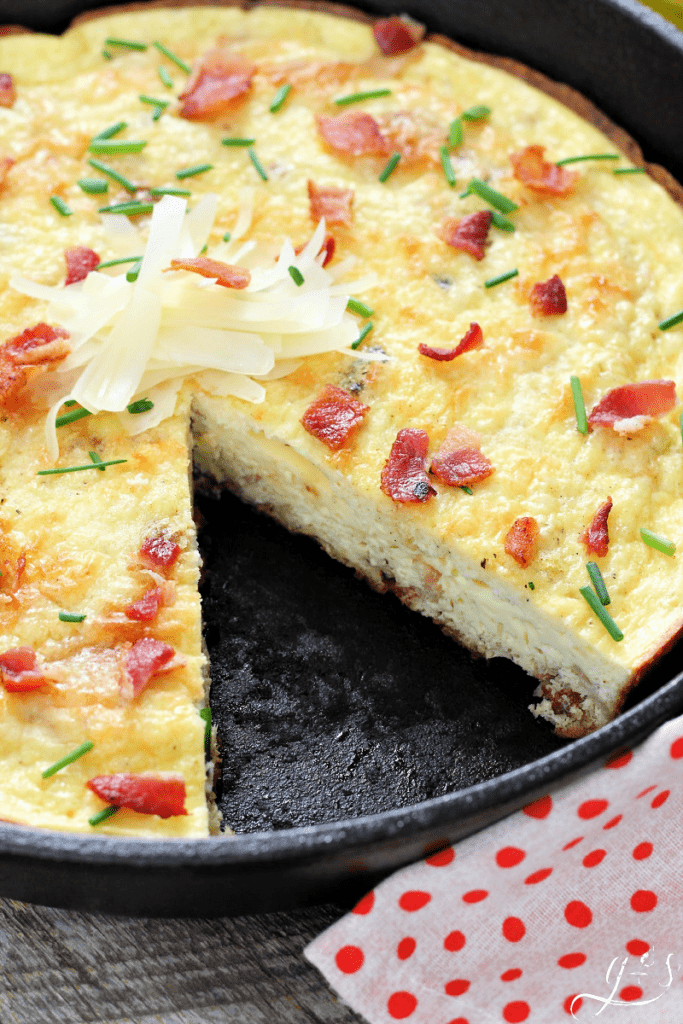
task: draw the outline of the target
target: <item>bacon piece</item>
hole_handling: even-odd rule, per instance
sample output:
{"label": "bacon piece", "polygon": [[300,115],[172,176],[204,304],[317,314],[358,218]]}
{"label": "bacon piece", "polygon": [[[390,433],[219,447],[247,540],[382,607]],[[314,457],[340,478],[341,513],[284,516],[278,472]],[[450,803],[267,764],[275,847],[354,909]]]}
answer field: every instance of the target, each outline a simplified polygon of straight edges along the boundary
{"label": "bacon piece", "polygon": [[304,428],[334,451],[341,449],[360,426],[369,408],[343,390],[333,385],[327,384],[317,399],[308,407],[301,421]]}
{"label": "bacon piece", "polygon": [[357,110],[342,113],[336,116],[318,116],[317,121],[318,131],[329,145],[337,152],[351,156],[372,155],[387,155],[389,147],[387,141],[382,134],[375,119],[368,114]]}
{"label": "bacon piece", "polygon": [[510,159],[514,169],[514,176],[528,187],[538,192],[559,196],[565,196],[571,193],[578,178],[578,173],[556,165],[544,160],[545,147],[538,145],[532,145],[519,152],[511,154]]}
{"label": "bacon piece", "polygon": [[352,220],[352,205],[354,197],[354,190],[332,186],[319,186],[309,178],[308,183],[308,191],[311,219],[316,223],[324,217],[327,225],[336,224],[350,227]]}
{"label": "bacon piece", "polygon": [[8,173],[11,168],[15,164],[15,160],[11,157],[7,156],[0,156],[0,190],[4,187]]}
{"label": "bacon piece", "polygon": [[43,671],[38,670],[36,653],[27,646],[8,650],[0,655],[0,679],[7,692],[28,692],[40,687],[48,682]]}
{"label": "bacon piece", "polygon": [[160,534],[144,540],[139,553],[142,558],[156,568],[167,569],[174,565],[180,555],[181,547],[166,535]]}
{"label": "bacon piece", "polygon": [[11,75],[7,73],[0,73],[0,106],[8,108],[12,107],[16,99],[16,91],[13,80]]}
{"label": "bacon piece", "polygon": [[124,613],[129,620],[152,622],[157,616],[160,608],[163,603],[163,593],[160,587],[156,587],[149,590],[139,599],[125,608]]}
{"label": "bacon piece", "polygon": [[206,278],[216,278],[216,283],[224,287],[240,290],[248,286],[251,280],[251,275],[249,270],[202,256],[193,258],[175,258],[171,260],[171,266],[166,270],[183,270],[195,273]]}
{"label": "bacon piece", "polygon": [[206,51],[195,65],[184,92],[180,96],[181,103],[180,116],[193,120],[212,119],[223,113],[231,110],[246,97],[251,87],[251,80],[256,68],[242,56],[222,47],[216,47]]}
{"label": "bacon piece", "polygon": [[479,324],[475,322],[470,324],[470,327],[457,346],[452,349],[448,349],[434,348],[423,343],[418,346],[418,351],[423,355],[432,359],[440,361],[451,361],[456,357],[472,349],[483,346],[483,332]]}
{"label": "bacon piece", "polygon": [[[324,252],[325,253],[322,265],[323,268],[331,261],[334,255],[336,244],[334,237],[331,235],[326,235],[319,251],[318,256]],[[307,242],[295,248],[295,254],[300,254],[306,246]]]}
{"label": "bacon piece", "polygon": [[559,276],[556,274],[547,281],[535,284],[530,295],[531,314],[536,317],[551,315],[560,315],[567,312],[567,301],[565,287]]}
{"label": "bacon piece", "polygon": [[481,481],[493,474],[494,469],[487,457],[483,455],[480,448],[481,438],[478,433],[460,424],[455,424],[449,431],[433,459],[430,468],[431,473],[443,482],[452,486],[467,486]]}
{"label": "bacon piece", "polygon": [[77,246],[68,249],[64,252],[67,269],[67,276],[65,281],[65,285],[69,285],[85,279],[90,271],[94,270],[100,264],[100,258],[96,252],[88,247],[81,246]]}
{"label": "bacon piece", "polygon": [[114,806],[129,808],[139,813],[156,815],[162,818],[188,815],[185,808],[186,790],[184,776],[174,772],[151,772],[137,774],[125,773],[97,776],[87,781],[86,786],[104,801]]}
{"label": "bacon piece", "polygon": [[152,677],[160,671],[176,655],[173,647],[155,639],[146,637],[135,642],[126,657],[125,666],[126,672],[133,686],[133,696],[137,697],[147,685]]}
{"label": "bacon piece", "polygon": [[622,386],[611,390],[602,398],[589,414],[588,421],[591,425],[611,426],[619,433],[633,433],[643,428],[650,418],[663,415],[671,411],[676,404],[675,382],[670,380],[651,380]]}
{"label": "bacon piece", "polygon": [[590,524],[582,534],[580,538],[586,547],[587,553],[603,557],[607,554],[609,542],[608,525],[608,516],[614,504],[609,496],[606,501],[596,512]]}
{"label": "bacon piece", "polygon": [[380,19],[373,24],[373,32],[375,39],[382,53],[387,56],[391,56],[403,53],[417,45],[425,34],[425,27],[405,17],[394,16],[386,19]]}
{"label": "bacon piece", "polygon": [[468,215],[461,219],[447,218],[438,233],[442,240],[454,248],[461,250],[481,261],[484,257],[488,234],[492,220],[492,211],[481,211],[476,213]]}
{"label": "bacon piece", "polygon": [[514,558],[521,567],[525,568],[529,566],[535,557],[539,533],[539,528],[535,518],[525,516],[517,518],[508,532],[505,539],[505,551]]}
{"label": "bacon piece", "polygon": [[428,446],[428,436],[425,431],[406,427],[399,432],[392,446],[391,453],[381,473],[381,490],[396,502],[409,503],[424,502],[437,492],[431,484],[425,468]]}
{"label": "bacon piece", "polygon": [[6,342],[0,349],[0,405],[14,411],[18,406],[20,393],[30,379],[50,368],[68,355],[70,347],[65,340],[70,336],[65,330],[40,323]]}

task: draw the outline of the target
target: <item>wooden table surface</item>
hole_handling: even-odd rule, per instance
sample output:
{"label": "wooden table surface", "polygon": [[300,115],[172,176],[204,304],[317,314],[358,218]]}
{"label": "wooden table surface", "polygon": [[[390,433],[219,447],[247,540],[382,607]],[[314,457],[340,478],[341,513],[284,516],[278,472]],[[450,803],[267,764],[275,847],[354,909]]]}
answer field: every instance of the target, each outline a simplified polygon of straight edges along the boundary
{"label": "wooden table surface", "polygon": [[0,1023],[7,1024],[224,1024],[362,1024],[362,1019],[338,1001],[320,975],[301,955],[307,943],[343,913],[342,907],[326,906],[250,917],[190,920],[113,917],[40,907],[9,900],[0,900]]}

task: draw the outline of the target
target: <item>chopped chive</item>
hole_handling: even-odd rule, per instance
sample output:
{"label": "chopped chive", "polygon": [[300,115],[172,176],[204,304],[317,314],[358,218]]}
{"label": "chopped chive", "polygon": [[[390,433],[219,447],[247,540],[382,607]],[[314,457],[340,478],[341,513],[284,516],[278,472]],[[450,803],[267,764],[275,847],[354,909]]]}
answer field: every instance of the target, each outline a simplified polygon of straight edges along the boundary
{"label": "chopped chive", "polygon": [[158,105],[154,110],[152,116],[152,121],[158,121],[164,112],[166,105]]}
{"label": "chopped chive", "polygon": [[69,400],[68,400],[63,403],[65,407],[72,407],[76,405],[78,401],[71,399]]}
{"label": "chopped chive", "polygon": [[200,251],[199,255],[204,255],[208,250],[208,243],[204,245]]}
{"label": "chopped chive", "polygon": [[491,224],[502,231],[512,232],[516,231],[514,223],[497,211],[491,211],[492,217]]}
{"label": "chopped chive", "polygon": [[92,463],[103,472],[105,471],[103,461],[99,455],[95,451],[90,451],[89,454]]}
{"label": "chopped chive", "polygon": [[683,322],[683,309],[677,313],[659,323],[659,330],[665,331]]}
{"label": "chopped chive", "polygon": [[99,132],[93,137],[91,141],[106,140],[111,138],[119,133],[127,127],[128,127],[128,123],[123,121],[119,121]]}
{"label": "chopped chive", "polygon": [[137,190],[137,186],[131,182],[120,173],[97,160],[89,158],[88,162],[90,166],[111,178],[128,191],[132,193]]}
{"label": "chopped chive", "polygon": [[96,826],[116,813],[119,809],[119,807],[110,805],[87,820],[89,824],[94,827]]}
{"label": "chopped chive", "polygon": [[469,487],[465,485],[462,485],[460,489],[469,495],[473,495],[473,490]]}
{"label": "chopped chive", "polygon": [[55,425],[57,428],[77,421],[90,415],[91,414],[89,410],[83,408],[79,408],[56,418]]}
{"label": "chopped chive", "polygon": [[139,275],[141,269],[142,263],[142,259],[139,259],[126,273],[126,280],[130,283],[134,283],[137,279]]}
{"label": "chopped chive", "polygon": [[596,594],[589,586],[580,588],[580,592],[594,613],[614,640],[618,642],[624,639],[624,634],[619,628],[616,623],[600,602]]}
{"label": "chopped chive", "polygon": [[456,183],[456,179],[447,147],[443,145],[440,149],[440,158],[443,171],[447,181],[450,187],[454,187]]}
{"label": "chopped chive", "polygon": [[152,97],[143,94],[139,94],[138,99],[142,102],[154,106],[160,106],[165,108],[169,105],[170,101],[165,100]]}
{"label": "chopped chive", "polygon": [[111,46],[117,46],[128,49],[142,52],[146,51],[148,47],[147,44],[135,41],[112,37],[108,37],[105,41],[105,44]]}
{"label": "chopped chive", "polygon": [[146,398],[135,401],[127,406],[127,410],[130,414],[135,415],[150,411],[154,406],[154,402]]}
{"label": "chopped chive", "polygon": [[255,152],[251,147],[247,150],[252,164],[263,181],[268,181],[268,176],[257,156]]}
{"label": "chopped chive", "polygon": [[113,465],[121,464],[127,462],[127,459],[118,459],[104,462],[98,464],[92,463],[80,466],[67,467],[38,471],[36,475],[52,475],[104,468]]}
{"label": "chopped chive", "polygon": [[189,197],[191,193],[190,189],[170,188],[150,188],[150,194],[154,197],[159,197],[165,195],[169,195],[183,197]]}
{"label": "chopped chive", "polygon": [[605,606],[612,603],[599,567],[595,561],[590,561],[586,564],[586,568],[601,604]]}
{"label": "chopped chive", "polygon": [[177,171],[175,176],[179,179],[183,179],[203,173],[212,169],[213,165],[209,163],[203,163],[184,169]]}
{"label": "chopped chive", "polygon": [[645,544],[669,556],[673,556],[676,549],[675,543],[645,528],[640,528],[640,532],[641,538]]}
{"label": "chopped chive", "polygon": [[73,751],[50,766],[42,772],[42,777],[47,779],[62,769],[80,758],[93,749],[94,743],[89,740],[82,744]]}
{"label": "chopped chive", "polygon": [[584,435],[588,435],[588,426],[584,401],[581,383],[577,376],[570,377],[577,425],[577,429]]}
{"label": "chopped chive", "polygon": [[679,423],[681,436],[682,442],[683,440],[683,411],[680,416]]}
{"label": "chopped chive", "polygon": [[104,59],[111,60],[113,57],[113,53],[105,49],[104,48],[101,52]]}
{"label": "chopped chive", "polygon": [[375,311],[361,301],[354,298],[349,298],[346,309],[350,312],[355,313],[363,317],[371,317]]}
{"label": "chopped chive", "polygon": [[69,613],[60,611],[58,616],[60,621],[64,622],[77,623],[84,621],[86,617],[86,613]]}
{"label": "chopped chive", "polygon": [[490,116],[492,109],[485,105],[478,105],[469,108],[460,115],[463,120],[470,121],[475,121],[484,119]]}
{"label": "chopped chive", "polygon": [[78,179],[77,183],[81,190],[87,194],[102,194],[108,192],[108,183],[105,179],[91,178],[86,179]]}
{"label": "chopped chive", "polygon": [[253,145],[256,140],[253,138],[231,137],[222,140],[222,144],[229,147],[248,147]]}
{"label": "chopped chive", "polygon": [[518,204],[495,190],[486,183],[477,178],[472,178],[468,185],[468,193],[473,193],[477,195],[497,210],[504,214],[510,213],[518,209]]}
{"label": "chopped chive", "polygon": [[208,707],[200,709],[199,714],[200,718],[204,721],[205,725],[204,732],[204,742],[205,748],[208,748],[211,740],[212,718],[211,709]]}
{"label": "chopped chive", "polygon": [[137,201],[130,201],[99,208],[98,212],[103,213],[110,213],[120,215],[131,215],[131,216],[151,213],[154,207],[154,203],[145,203]]}
{"label": "chopped chive", "polygon": [[283,106],[292,88],[291,84],[285,84],[280,87],[273,98],[269,108],[271,113],[277,113]]}
{"label": "chopped chive", "polygon": [[452,121],[449,127],[448,144],[451,149],[459,147],[463,141],[463,132],[461,119],[458,117]]}
{"label": "chopped chive", "polygon": [[485,281],[484,286],[488,289],[496,286],[518,276],[519,272],[516,268],[503,274]]}
{"label": "chopped chive", "polygon": [[646,168],[642,167],[631,167],[629,168],[620,168],[613,170],[613,175],[622,175],[633,174],[646,173]]}
{"label": "chopped chive", "polygon": [[379,177],[379,181],[383,183],[386,182],[395,169],[401,158],[401,154],[396,151],[391,157],[380,174]]}
{"label": "chopped chive", "polygon": [[373,322],[367,322],[364,326],[355,342],[352,343],[350,347],[354,350],[358,349],[360,345],[365,338],[373,328]]}
{"label": "chopped chive", "polygon": [[222,241],[226,243],[230,241],[231,237],[231,233],[230,231],[226,231],[222,237]]}
{"label": "chopped chive", "polygon": [[535,584],[531,581],[529,581],[527,585],[530,590],[535,590]]}
{"label": "chopped chive", "polygon": [[188,75],[191,73],[191,68],[180,58],[160,42],[155,40],[153,44],[155,48],[170,60],[178,67]]}
{"label": "chopped chive", "polygon": [[556,162],[556,166],[563,166],[569,164],[594,160],[619,160],[620,156],[617,154],[589,154],[565,158]]}
{"label": "chopped chive", "polygon": [[142,257],[137,256],[133,256],[129,257],[121,258],[105,262],[99,264],[95,269],[99,270],[124,264],[138,262]]}
{"label": "chopped chive", "polygon": [[66,202],[60,197],[56,195],[52,195],[49,200],[52,205],[61,216],[71,216],[73,212]]}
{"label": "chopped chive", "polygon": [[459,198],[462,199],[467,198],[470,194],[469,186],[465,191],[459,194]]}
{"label": "chopped chive", "polygon": [[170,89],[173,88],[173,81],[167,71],[163,66],[159,66],[157,70],[158,75],[162,83],[165,87]]}
{"label": "chopped chive", "polygon": [[383,97],[391,95],[391,89],[387,88],[379,88],[381,89],[359,92],[338,97],[333,102],[338,106],[344,106],[370,99]]}
{"label": "chopped chive", "polygon": [[288,266],[288,271],[292,279],[298,287],[304,284],[304,277],[300,270],[296,267],[292,265]]}
{"label": "chopped chive", "polygon": [[148,144],[145,140],[125,140],[93,139],[89,145],[89,151],[96,155],[118,155],[137,154]]}

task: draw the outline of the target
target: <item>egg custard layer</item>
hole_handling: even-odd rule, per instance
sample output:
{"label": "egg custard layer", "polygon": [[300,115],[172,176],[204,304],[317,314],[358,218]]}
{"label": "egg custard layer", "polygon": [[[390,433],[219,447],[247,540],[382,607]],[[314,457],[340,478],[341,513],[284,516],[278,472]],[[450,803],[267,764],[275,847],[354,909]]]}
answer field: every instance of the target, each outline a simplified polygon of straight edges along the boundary
{"label": "egg custard layer", "polygon": [[[9,340],[44,320],[60,328],[53,298],[20,282],[62,288],[65,250],[83,246],[104,263],[141,254],[160,192],[182,190],[191,208],[213,203],[204,256],[248,270],[253,279],[289,261],[279,328],[262,335],[274,367],[229,387],[186,365],[174,413],[142,433],[129,435],[130,419],[107,411],[58,427],[58,460],[46,448],[46,397],[28,388],[5,406],[0,429],[2,492],[0,498],[0,651],[34,651],[46,685],[22,693],[0,686],[0,817],[41,826],[129,835],[204,835],[207,831],[198,565],[187,476],[190,415],[197,469],[319,541],[335,556],[434,619],[476,653],[511,658],[540,680],[534,712],[548,719],[562,736],[580,736],[614,717],[628,689],[682,628],[683,572],[671,545],[680,544],[682,449],[678,401],[669,384],[666,400],[578,430],[573,378],[589,412],[616,389],[683,377],[682,326],[658,327],[683,307],[683,213],[667,193],[597,129],[555,99],[500,69],[416,36],[404,51],[381,53],[370,24],[298,8],[213,6],[124,12],[86,20],[60,38],[23,34],[0,39],[0,72],[11,75],[17,99],[0,110],[0,334]],[[329,309],[344,290],[363,303],[339,320],[345,341],[326,343],[323,328],[294,331],[291,310],[307,289],[294,250],[308,242],[323,215],[327,234],[315,274],[330,255]],[[107,804],[85,785],[96,775],[161,773],[183,776],[187,813],[164,817],[124,807],[95,827],[89,820]],[[172,646],[175,658],[131,695],[128,653],[144,637]],[[598,565],[610,597],[611,633],[585,595],[588,561]],[[149,537],[170,539],[181,551],[172,568],[151,567],[139,553]],[[92,150],[94,137],[121,122],[111,141],[145,140],[137,152]],[[38,470],[87,464],[93,455],[106,461],[127,460],[103,471],[37,476]],[[126,613],[151,587],[162,590],[157,616],[141,620]],[[46,780],[41,771],[87,740],[93,749]],[[557,277],[566,295],[566,310],[543,307],[543,293]],[[234,287],[203,277],[207,308]],[[146,205],[142,213],[102,215],[100,209],[132,200]],[[327,415],[352,424],[332,445]],[[433,470],[448,453],[457,471],[450,482]],[[665,539],[665,551],[643,542],[641,527]],[[116,276],[131,270],[131,261],[95,273]],[[240,245],[225,239],[242,223]],[[475,471],[463,477],[463,449]],[[350,344],[371,323],[359,347]],[[86,617],[64,622],[59,612]]]}

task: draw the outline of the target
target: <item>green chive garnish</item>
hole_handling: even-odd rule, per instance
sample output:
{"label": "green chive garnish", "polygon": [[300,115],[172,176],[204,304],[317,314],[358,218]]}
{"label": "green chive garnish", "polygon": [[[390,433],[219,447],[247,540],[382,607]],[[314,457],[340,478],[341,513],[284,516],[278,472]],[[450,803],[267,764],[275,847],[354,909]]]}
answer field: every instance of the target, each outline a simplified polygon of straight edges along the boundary
{"label": "green chive garnish", "polygon": [[491,108],[484,105],[479,105],[469,108],[460,115],[463,120],[470,121],[475,121],[487,118],[491,113]]}
{"label": "green chive garnish", "polygon": [[150,411],[154,406],[154,402],[146,398],[135,401],[127,406],[127,410],[130,414],[135,415]]}
{"label": "green chive garnish", "polygon": [[259,175],[263,181],[268,181],[268,176],[262,165],[259,160],[255,152],[252,148],[249,148],[248,153],[251,161],[254,167]]}
{"label": "green chive garnish", "polygon": [[120,808],[116,806],[108,806],[96,814],[88,820],[90,825],[94,827],[96,826],[116,813]]}
{"label": "green chive garnish", "polygon": [[183,179],[203,173],[212,169],[213,165],[209,163],[203,163],[184,169],[177,171],[175,176],[179,179]]}
{"label": "green chive garnish", "polygon": [[577,376],[570,377],[577,425],[577,429],[584,435],[588,435],[588,426],[584,401],[581,383]]}
{"label": "green chive garnish", "polygon": [[231,233],[230,231],[226,231],[223,236],[222,239],[223,242],[229,242],[231,238]]}
{"label": "green chive garnish", "polygon": [[460,118],[456,118],[451,123],[449,127],[448,144],[451,149],[459,147],[463,141],[463,135],[462,122]]}
{"label": "green chive garnish", "polygon": [[91,415],[88,409],[79,408],[56,418],[55,425],[58,428]]}
{"label": "green chive garnish", "polygon": [[66,202],[60,197],[56,195],[52,195],[49,200],[52,205],[61,216],[71,216],[73,212]]}
{"label": "green chive garnish", "polygon": [[467,190],[469,194],[476,194],[494,208],[504,214],[510,213],[518,209],[518,205],[512,200],[493,189],[489,185],[477,178],[472,178],[469,183]]}
{"label": "green chive garnish", "polygon": [[363,317],[371,317],[375,311],[359,300],[353,298],[349,298],[346,309],[350,312],[355,313]]}
{"label": "green chive garnish", "polygon": [[208,748],[211,740],[212,720],[212,716],[211,709],[208,707],[200,709],[199,714],[200,718],[204,721],[205,725],[204,734],[204,742],[205,748]]}
{"label": "green chive garnish", "polygon": [[344,106],[370,99],[383,97],[391,95],[391,89],[387,88],[380,88],[380,89],[354,93],[336,98],[333,102],[338,106]]}
{"label": "green chive garnish", "polygon": [[127,127],[128,127],[128,123],[123,121],[119,121],[97,133],[91,141],[106,140],[111,138],[119,133]]}
{"label": "green chive garnish", "polygon": [[155,109],[152,115],[152,121],[158,121],[162,115],[165,109],[165,105],[158,105]]}
{"label": "green chive garnish", "polygon": [[288,267],[288,271],[292,279],[298,287],[304,284],[304,277],[300,270],[292,265]]}
{"label": "green chive garnish", "polygon": [[95,269],[98,270],[129,263],[135,263],[143,257],[137,256],[129,257],[121,258],[105,262],[99,264]]}
{"label": "green chive garnish", "polygon": [[155,48],[170,60],[178,67],[187,74],[191,74],[191,68],[180,58],[160,42],[155,40],[153,44]]}
{"label": "green chive garnish", "polygon": [[680,428],[681,438],[683,442],[683,411],[680,416],[679,424]]}
{"label": "green chive garnish", "polygon": [[646,168],[642,167],[631,167],[629,168],[620,168],[613,170],[613,175],[622,175],[633,174],[646,173]]}
{"label": "green chive garnish", "polygon": [[109,46],[117,46],[128,49],[143,52],[147,50],[147,44],[135,41],[111,37],[109,37],[105,40],[105,44]]}
{"label": "green chive garnish", "polygon": [[77,401],[72,399],[68,400],[63,403],[65,407],[72,407],[76,405]]}
{"label": "green chive garnish", "polygon": [[556,166],[563,166],[569,164],[594,160],[619,160],[620,156],[617,154],[586,154],[588,155],[583,155],[565,158],[556,162]]}
{"label": "green chive garnish", "polygon": [[154,207],[154,203],[145,203],[137,201],[130,201],[99,208],[98,212],[103,213],[110,213],[120,215],[129,215],[131,216],[152,213]]}
{"label": "green chive garnish", "polygon": [[204,245],[200,251],[199,255],[204,255],[208,250],[208,243]]}
{"label": "green chive garnish", "polygon": [[491,223],[497,228],[504,231],[511,232],[515,232],[515,227],[514,223],[497,211],[493,210]]}
{"label": "green chive garnish", "polygon": [[356,341],[351,344],[351,349],[354,350],[358,349],[360,345],[367,335],[372,330],[374,326],[372,322],[367,322],[364,326],[359,335]]}
{"label": "green chive garnish", "polygon": [[170,89],[173,88],[173,81],[167,71],[163,66],[158,66],[157,72],[162,83],[165,87]]}
{"label": "green chive garnish", "polygon": [[90,142],[89,151],[97,155],[116,155],[137,154],[148,144],[145,140],[125,140],[95,139]]}
{"label": "green chive garnish", "polygon": [[600,602],[597,596],[590,586],[580,587],[580,592],[596,616],[601,622],[612,638],[618,642],[624,639],[624,635],[611,616]]}
{"label": "green chive garnish", "polygon": [[665,331],[683,322],[683,309],[677,313],[659,323],[659,330]]}
{"label": "green chive garnish", "polygon": [[271,113],[276,113],[281,109],[287,98],[292,88],[291,84],[285,84],[278,89],[270,105],[269,109]]}
{"label": "green chive garnish", "polygon": [[138,98],[139,98],[140,102],[154,106],[160,106],[164,108],[168,106],[170,102],[165,100],[152,97],[142,94],[140,94]]}
{"label": "green chive garnish", "polygon": [[108,182],[104,179],[90,178],[88,179],[79,179],[77,183],[81,190],[87,194],[102,194],[108,192]]}
{"label": "green chive garnish", "polygon": [[590,561],[586,564],[586,568],[601,604],[605,606],[612,603],[599,567],[595,561]]}
{"label": "green chive garnish", "polygon": [[80,758],[93,749],[94,745],[93,741],[86,741],[70,753],[50,766],[42,772],[42,777],[47,779],[62,769]]}
{"label": "green chive garnish", "polygon": [[99,469],[103,472],[105,471],[105,467],[101,458],[96,452],[90,450],[89,455],[92,463]]}
{"label": "green chive garnish", "polygon": [[395,169],[401,158],[401,154],[396,151],[391,157],[380,174],[379,177],[379,181],[383,183],[386,182]]}
{"label": "green chive garnish", "polygon": [[469,495],[473,495],[473,490],[469,487],[465,485],[462,485],[460,489]]}
{"label": "green chive garnish", "polygon": [[518,276],[519,272],[516,268],[503,274],[488,280],[484,282],[484,286],[488,289],[496,286]]}
{"label": "green chive garnish", "polygon": [[110,61],[113,57],[113,53],[109,51],[103,49],[101,52],[102,52],[102,57]]}
{"label": "green chive garnish", "polygon": [[131,182],[121,174],[108,166],[94,159],[89,159],[88,162],[90,166],[111,178],[128,191],[132,193],[137,190],[137,186]]}
{"label": "green chive garnish", "polygon": [[229,147],[248,147],[253,145],[256,140],[252,138],[231,137],[222,140],[222,144]]}
{"label": "green chive garnish", "polygon": [[69,613],[60,611],[58,616],[60,621],[64,622],[77,623],[84,621],[86,617],[86,613]]}
{"label": "green chive garnish", "polygon": [[126,273],[126,280],[130,283],[134,283],[137,279],[139,275],[141,269],[142,263],[142,259],[139,259]]}
{"label": "green chive garnish", "polygon": [[170,188],[150,188],[150,194],[154,197],[158,197],[168,195],[183,197],[189,197],[191,193],[190,189]]}
{"label": "green chive garnish", "polygon": [[675,543],[645,528],[640,528],[640,532],[641,538],[645,544],[669,556],[673,556],[676,549]]}
{"label": "green chive garnish", "polygon": [[110,466],[124,463],[128,461],[127,459],[118,459],[102,462],[97,464],[91,463],[86,465],[60,468],[38,471],[36,475],[52,475],[84,471],[89,470],[106,468]]}
{"label": "green chive garnish", "polygon": [[529,581],[528,584],[528,588],[533,591],[534,589],[535,591],[535,584],[531,581]]}
{"label": "green chive garnish", "polygon": [[443,171],[447,181],[450,187],[454,187],[456,183],[456,179],[449,154],[446,146],[442,146],[440,149],[440,158]]}

